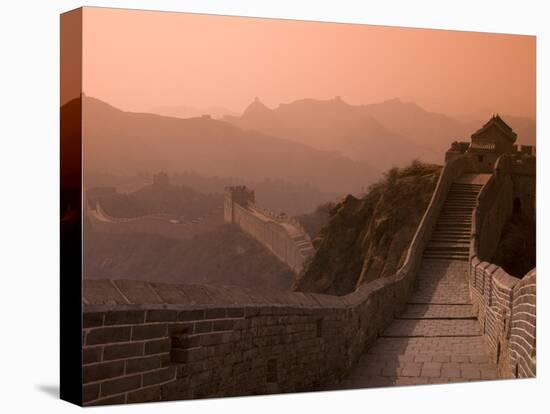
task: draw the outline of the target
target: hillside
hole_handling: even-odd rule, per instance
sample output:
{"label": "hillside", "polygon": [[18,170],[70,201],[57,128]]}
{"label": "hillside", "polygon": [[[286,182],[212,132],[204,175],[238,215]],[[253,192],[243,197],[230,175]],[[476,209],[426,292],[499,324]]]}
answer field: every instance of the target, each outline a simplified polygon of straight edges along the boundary
{"label": "hillside", "polygon": [[315,241],[317,251],[309,266],[298,278],[294,286],[295,291],[343,295],[353,292],[360,284],[392,275],[403,263],[407,249],[432,196],[440,171],[442,167],[414,162],[406,168],[389,170],[384,179],[371,186],[367,194],[360,198],[356,198],[350,195],[331,210],[328,223],[321,231]]}
{"label": "hillside", "polygon": [[261,180],[266,179],[278,179],[297,184],[310,184],[323,192],[334,193],[355,193],[375,179],[377,171],[364,162],[358,162],[337,154],[319,150],[296,142],[251,131],[245,131],[226,122],[205,117],[182,119],[149,114],[124,112],[94,98],[86,97],[83,103],[83,119],[85,171],[124,175],[163,170],[172,173],[187,171],[195,171],[203,175]]}
{"label": "hillside", "polygon": [[112,188],[99,187],[88,189],[87,194],[88,201],[93,207],[98,201],[109,216],[127,218],[162,213],[180,216],[190,220],[203,216],[214,208],[223,208],[223,194],[205,194],[198,192],[187,186],[171,184],[166,174],[156,174],[154,183],[143,187],[133,192],[127,193],[121,193]]}
{"label": "hillside", "polygon": [[280,289],[289,289],[294,278],[289,268],[280,262],[256,241],[233,226],[223,225],[214,231],[202,234],[186,241],[180,241],[149,234],[110,234],[94,232],[90,226],[86,226],[84,245],[84,274],[86,278],[135,279],[159,282],[182,283],[197,283],[240,286],[245,287],[266,287]]}

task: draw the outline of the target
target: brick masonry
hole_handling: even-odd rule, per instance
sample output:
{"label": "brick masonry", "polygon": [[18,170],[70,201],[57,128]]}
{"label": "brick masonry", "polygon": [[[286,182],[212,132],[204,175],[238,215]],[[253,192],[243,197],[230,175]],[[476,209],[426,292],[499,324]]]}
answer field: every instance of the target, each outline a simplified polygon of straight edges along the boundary
{"label": "brick masonry", "polygon": [[506,378],[527,378],[536,376],[536,270],[534,269],[521,279],[511,276],[502,268],[483,259],[490,258],[494,252],[494,240],[499,240],[501,228],[511,213],[512,198],[517,196],[521,199],[522,205],[527,206],[526,214],[534,214],[534,191],[529,193],[514,184],[520,176],[523,187],[528,180],[534,186],[535,178],[535,164],[529,159],[517,161],[511,156],[503,155],[498,160],[493,174],[479,195],[472,223],[472,241],[470,251],[469,289],[473,304],[480,323],[480,327],[489,347],[492,361],[498,365],[499,376]]}

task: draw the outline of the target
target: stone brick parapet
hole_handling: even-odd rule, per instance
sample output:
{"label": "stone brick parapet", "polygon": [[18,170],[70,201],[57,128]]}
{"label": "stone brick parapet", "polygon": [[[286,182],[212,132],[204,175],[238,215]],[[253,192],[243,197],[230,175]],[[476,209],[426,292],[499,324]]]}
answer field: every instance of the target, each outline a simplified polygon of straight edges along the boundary
{"label": "stone brick parapet", "polygon": [[519,171],[534,178],[534,162],[514,155],[503,155],[497,161],[493,174],[479,193],[476,207],[473,213],[470,252],[469,286],[474,308],[494,361],[498,364],[499,376],[507,378],[512,377],[535,377],[536,313],[536,273],[535,268],[521,279],[508,274],[502,267],[489,262],[495,253],[503,226],[512,214],[512,199],[518,195],[514,188],[514,180]]}
{"label": "stone brick parapet", "polygon": [[374,339],[396,312],[396,297],[405,297],[405,284],[380,283],[349,297],[338,297],[290,292],[191,285],[174,285],[129,281],[91,280],[85,282],[83,365],[84,399],[85,405],[161,400],[314,390],[336,383],[345,375],[368,343]]}

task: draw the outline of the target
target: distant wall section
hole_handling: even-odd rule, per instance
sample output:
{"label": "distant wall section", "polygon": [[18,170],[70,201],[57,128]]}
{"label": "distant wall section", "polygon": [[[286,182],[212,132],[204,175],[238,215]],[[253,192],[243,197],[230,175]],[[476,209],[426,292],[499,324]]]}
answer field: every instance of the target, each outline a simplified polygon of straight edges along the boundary
{"label": "distant wall section", "polygon": [[210,231],[223,224],[223,213],[221,207],[213,210],[206,215],[198,219],[187,221],[178,216],[163,214],[157,214],[133,218],[119,218],[108,215],[98,202],[94,208],[87,206],[86,211],[86,217],[93,229],[99,232],[115,234],[134,233],[139,233],[154,234],[170,238],[182,240],[191,238],[196,235]]}
{"label": "distant wall section", "polygon": [[294,273],[299,274],[307,262],[314,255],[314,249],[309,236],[303,228],[296,220],[285,215],[278,215],[256,206],[254,192],[242,186],[226,188],[224,207],[224,222],[236,224],[246,233],[253,237],[263,245],[280,260],[288,265]]}

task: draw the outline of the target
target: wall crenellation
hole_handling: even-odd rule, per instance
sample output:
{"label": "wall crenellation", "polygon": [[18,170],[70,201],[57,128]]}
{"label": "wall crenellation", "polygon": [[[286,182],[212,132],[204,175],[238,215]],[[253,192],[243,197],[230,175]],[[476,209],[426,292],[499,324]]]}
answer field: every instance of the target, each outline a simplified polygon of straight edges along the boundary
{"label": "wall crenellation", "polygon": [[525,214],[535,216],[535,159],[521,154],[506,154],[500,156],[495,164],[494,171],[490,178],[479,194],[472,219],[472,238],[470,250],[470,293],[477,312],[481,327],[494,360],[498,365],[500,377],[535,377],[536,371],[536,270],[534,269],[521,279],[509,275],[504,269],[490,261],[495,254],[502,229],[512,213],[513,200],[517,198],[524,207]]}

